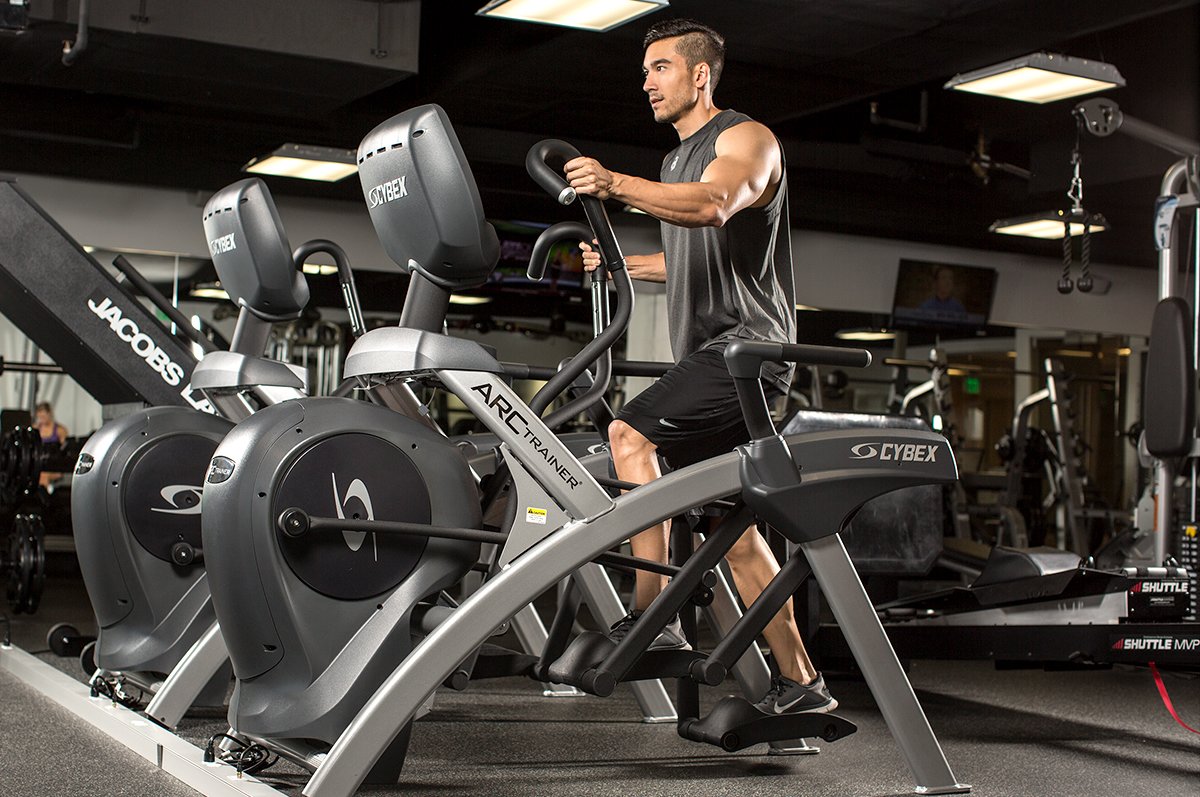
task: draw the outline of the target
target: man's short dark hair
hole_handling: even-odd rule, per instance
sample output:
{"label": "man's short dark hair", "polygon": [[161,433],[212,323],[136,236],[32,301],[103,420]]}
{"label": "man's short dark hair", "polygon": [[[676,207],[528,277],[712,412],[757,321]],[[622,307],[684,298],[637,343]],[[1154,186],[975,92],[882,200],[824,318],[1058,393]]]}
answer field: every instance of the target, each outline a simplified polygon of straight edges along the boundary
{"label": "man's short dark hair", "polygon": [[679,37],[680,41],[676,45],[676,52],[683,56],[689,70],[693,69],[697,64],[704,62],[709,65],[709,85],[714,92],[723,68],[725,49],[725,38],[708,26],[690,19],[679,18],[658,22],[649,28],[644,38],[643,49],[647,48],[653,43],[663,39]]}

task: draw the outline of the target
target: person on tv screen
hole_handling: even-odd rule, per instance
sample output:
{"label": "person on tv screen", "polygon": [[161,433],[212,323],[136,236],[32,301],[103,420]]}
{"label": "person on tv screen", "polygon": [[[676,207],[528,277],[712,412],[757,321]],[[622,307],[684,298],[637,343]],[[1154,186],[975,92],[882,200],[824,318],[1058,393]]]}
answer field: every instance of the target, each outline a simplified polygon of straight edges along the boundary
{"label": "person on tv screen", "polygon": [[927,299],[917,308],[924,313],[928,313],[937,319],[954,320],[965,320],[967,315],[966,307],[954,296],[955,288],[954,270],[945,266],[939,266],[934,269],[934,295]]}

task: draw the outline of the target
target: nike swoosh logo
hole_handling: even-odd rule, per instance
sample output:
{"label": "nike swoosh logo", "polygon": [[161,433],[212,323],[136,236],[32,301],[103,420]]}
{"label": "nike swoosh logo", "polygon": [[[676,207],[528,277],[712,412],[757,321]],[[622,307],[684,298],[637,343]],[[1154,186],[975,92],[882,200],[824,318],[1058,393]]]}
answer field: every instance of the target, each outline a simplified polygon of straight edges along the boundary
{"label": "nike swoosh logo", "polygon": [[681,429],[679,427],[665,418],[661,418],[663,419],[659,419],[659,424],[666,426],[673,429]]}
{"label": "nike swoosh logo", "polygon": [[785,712],[802,701],[805,697],[803,694],[801,697],[788,703],[789,704],[782,705],[777,702],[773,709],[776,714],[781,714]]}

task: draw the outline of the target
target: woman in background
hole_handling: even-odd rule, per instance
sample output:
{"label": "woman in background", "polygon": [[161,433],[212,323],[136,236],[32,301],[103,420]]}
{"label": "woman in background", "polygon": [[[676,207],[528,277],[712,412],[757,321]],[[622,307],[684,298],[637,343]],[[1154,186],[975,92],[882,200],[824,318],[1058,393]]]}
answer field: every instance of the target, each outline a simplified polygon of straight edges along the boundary
{"label": "woman in background", "polygon": [[[68,436],[68,431],[65,426],[56,422],[51,404],[47,402],[40,402],[35,409],[35,426],[41,438],[43,444],[62,446]],[[39,484],[43,487],[48,487],[52,482],[61,477],[62,473],[51,473],[43,472],[40,477]]]}

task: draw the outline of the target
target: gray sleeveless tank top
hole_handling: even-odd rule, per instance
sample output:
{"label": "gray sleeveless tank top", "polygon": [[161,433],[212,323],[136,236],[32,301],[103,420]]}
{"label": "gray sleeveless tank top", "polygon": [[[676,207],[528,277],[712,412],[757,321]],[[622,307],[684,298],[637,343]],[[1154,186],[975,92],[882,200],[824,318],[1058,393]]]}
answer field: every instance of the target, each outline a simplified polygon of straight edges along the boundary
{"label": "gray sleeveless tank top", "polygon": [[[663,222],[661,228],[666,267],[669,329],[673,355],[677,361],[701,349],[725,344],[737,338],[789,342],[796,341],[795,293],[787,212],[787,181],[785,169],[774,198],[762,208],[746,208],[731,217],[723,227],[686,228]],[[718,135],[735,125],[750,121],[750,116],[724,109],[667,155],[660,170],[662,183],[699,182],[706,167],[716,158],[715,145]],[[763,375],[786,391],[791,379],[792,367],[766,364]]]}

